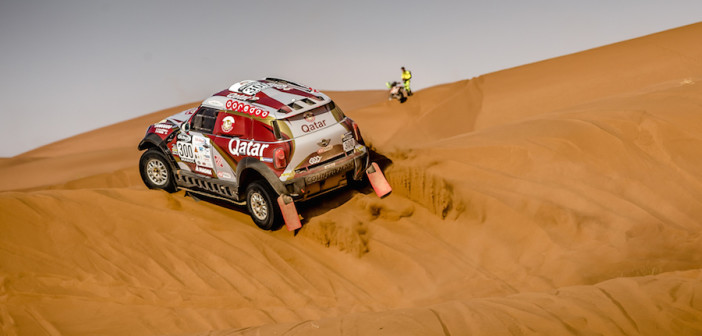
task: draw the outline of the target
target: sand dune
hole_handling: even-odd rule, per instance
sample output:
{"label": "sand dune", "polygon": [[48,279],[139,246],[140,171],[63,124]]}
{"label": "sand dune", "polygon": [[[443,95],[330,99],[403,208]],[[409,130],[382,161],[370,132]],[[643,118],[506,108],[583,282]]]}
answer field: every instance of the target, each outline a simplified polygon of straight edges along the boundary
{"label": "sand dune", "polygon": [[[702,103],[702,23],[417,92],[406,104],[386,100],[382,91],[332,92],[332,97],[360,124],[365,137],[385,160],[386,174],[395,191],[382,201],[367,190],[344,190],[300,206],[305,226],[295,235],[284,230],[269,232],[259,230],[239,207],[146,189],[138,176],[136,146],[148,124],[193,104],[163,111],[77,136],[0,162],[0,272],[0,317],[2,334],[131,335],[177,334],[226,335],[436,335],[521,335],[525,334],[702,335]],[[97,139],[115,139],[104,146]]]}

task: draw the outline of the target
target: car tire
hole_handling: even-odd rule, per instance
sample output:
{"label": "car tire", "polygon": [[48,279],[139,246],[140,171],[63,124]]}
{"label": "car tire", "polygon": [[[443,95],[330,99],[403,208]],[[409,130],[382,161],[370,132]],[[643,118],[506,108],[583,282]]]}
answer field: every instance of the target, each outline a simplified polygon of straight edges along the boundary
{"label": "car tire", "polygon": [[177,189],[174,180],[172,168],[164,155],[157,148],[150,148],[141,157],[139,166],[142,179],[146,186],[151,189],[162,189],[172,193],[178,190]]}
{"label": "car tire", "polygon": [[282,217],[277,201],[276,193],[271,189],[265,181],[257,180],[250,183],[246,189],[246,197],[247,209],[255,224],[260,228],[264,230],[274,230],[280,228],[283,222]]}

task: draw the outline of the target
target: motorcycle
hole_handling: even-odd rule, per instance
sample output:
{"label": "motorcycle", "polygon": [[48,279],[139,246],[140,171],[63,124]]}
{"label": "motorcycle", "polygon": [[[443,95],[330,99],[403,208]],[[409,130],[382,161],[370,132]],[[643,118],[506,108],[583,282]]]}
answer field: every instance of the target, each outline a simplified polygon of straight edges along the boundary
{"label": "motorcycle", "polygon": [[408,95],[403,83],[396,81],[391,82],[386,82],[386,85],[390,91],[389,90],[389,95],[388,100],[396,99],[400,101],[400,103],[404,103],[407,99]]}

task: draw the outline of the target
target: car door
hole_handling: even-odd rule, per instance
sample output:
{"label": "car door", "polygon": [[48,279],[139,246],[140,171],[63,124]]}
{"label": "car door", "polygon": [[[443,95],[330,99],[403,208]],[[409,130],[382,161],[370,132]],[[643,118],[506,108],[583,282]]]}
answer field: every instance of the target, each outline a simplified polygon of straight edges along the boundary
{"label": "car door", "polygon": [[176,147],[181,161],[186,163],[187,168],[196,174],[211,178],[215,176],[214,167],[213,146],[210,138],[216,122],[218,111],[212,108],[200,107],[190,121],[190,129],[187,135],[179,138]]}
{"label": "car door", "polygon": [[244,141],[251,140],[251,118],[245,114],[222,110],[218,114],[213,131],[213,140],[215,144],[213,152],[215,174],[219,179],[237,183],[236,176],[237,166],[240,159],[239,155],[233,155],[230,148],[235,144]]}

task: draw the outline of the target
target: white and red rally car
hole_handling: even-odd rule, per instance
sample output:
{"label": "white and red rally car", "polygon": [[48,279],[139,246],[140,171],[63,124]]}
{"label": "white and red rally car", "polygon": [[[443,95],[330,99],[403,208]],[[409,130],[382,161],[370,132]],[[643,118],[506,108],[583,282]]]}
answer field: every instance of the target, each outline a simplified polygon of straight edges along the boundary
{"label": "white and red rally car", "polygon": [[246,202],[248,210],[254,222],[263,229],[276,229],[284,222],[290,231],[301,226],[294,201],[305,200],[362,179],[365,172],[378,195],[382,197],[392,191],[375,163],[369,164],[369,152],[364,143],[357,124],[343,113],[328,96],[310,87],[275,78],[267,78],[259,81],[242,81],[208,98],[198,107],[181,112],[149,127],[138,148],[145,151],[140,160],[140,170],[143,181],[149,188],[166,190],[172,192],[182,189],[237,203]]}

